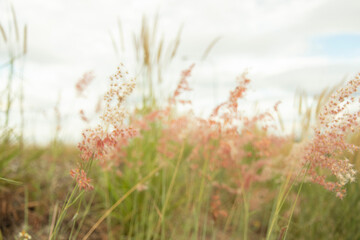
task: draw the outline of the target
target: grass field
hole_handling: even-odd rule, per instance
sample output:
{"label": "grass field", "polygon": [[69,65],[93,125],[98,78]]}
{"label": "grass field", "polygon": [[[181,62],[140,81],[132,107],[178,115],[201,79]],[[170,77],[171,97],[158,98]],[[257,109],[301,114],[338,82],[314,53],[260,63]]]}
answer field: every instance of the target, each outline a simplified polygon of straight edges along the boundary
{"label": "grass field", "polygon": [[[358,157],[356,144],[360,138],[356,131],[358,112],[354,111],[350,114],[345,105],[357,104],[358,100],[349,98],[360,82],[357,76],[347,85],[326,100],[324,105],[318,109],[318,124],[312,137],[295,141],[292,136],[279,135],[276,131],[280,131],[275,108],[250,118],[242,115],[237,109],[244,97],[249,80],[245,75],[238,79],[239,84],[230,94],[228,101],[217,107],[209,118],[205,119],[194,116],[191,112],[181,113],[176,111],[178,104],[192,104],[181,97],[182,92],[190,90],[187,80],[193,67],[183,72],[178,86],[164,108],[145,106],[125,115],[124,101],[135,86],[135,78],[125,78],[126,73],[120,67],[105,98],[107,102],[98,127],[84,131],[82,140],[77,148],[62,142],[54,142],[45,147],[20,145],[19,137],[10,131],[2,130],[1,145],[1,206],[0,223],[3,239],[11,239],[24,230],[35,239],[242,239],[354,239],[360,238],[357,226],[359,205],[359,184],[355,180],[355,172],[358,167]],[[354,103],[335,102],[342,100]]]}
{"label": "grass field", "polygon": [[[73,129],[84,136],[78,146],[59,140],[55,133],[54,140],[45,145],[33,145],[25,141],[22,135],[22,120],[18,126],[10,127],[9,113],[13,107],[11,93],[15,60],[26,54],[26,26],[22,38],[13,50],[9,48],[9,73],[2,101],[6,102],[6,109],[1,115],[0,142],[0,239],[159,239],[201,239],[205,240],[216,239],[360,239],[360,185],[356,173],[360,167],[358,148],[360,142],[359,127],[359,96],[360,74],[343,84],[319,94],[312,105],[306,105],[302,96],[298,96],[298,117],[292,134],[285,134],[277,103],[270,109],[249,116],[240,109],[247,104],[246,96],[250,81],[246,72],[238,77],[236,87],[230,91],[227,100],[218,106],[213,106],[212,114],[204,118],[193,113],[191,100],[187,98],[186,92],[191,91],[190,77],[196,66],[192,65],[180,73],[177,88],[167,93],[168,99],[159,101],[151,73],[157,72],[156,81],[162,80],[161,66],[175,57],[180,38],[173,41],[168,55],[162,57],[162,46],[149,42],[151,38],[145,19],[136,50],[145,73],[135,78],[121,63],[109,80],[102,109],[97,112],[98,125],[85,130]],[[139,83],[146,85],[142,103],[137,106],[130,106],[126,101]],[[85,74],[76,85],[80,95],[91,81],[91,74]],[[82,112],[80,117],[86,122],[88,117]],[[2,29],[5,43],[9,39]],[[20,87],[19,102],[23,101]]]}

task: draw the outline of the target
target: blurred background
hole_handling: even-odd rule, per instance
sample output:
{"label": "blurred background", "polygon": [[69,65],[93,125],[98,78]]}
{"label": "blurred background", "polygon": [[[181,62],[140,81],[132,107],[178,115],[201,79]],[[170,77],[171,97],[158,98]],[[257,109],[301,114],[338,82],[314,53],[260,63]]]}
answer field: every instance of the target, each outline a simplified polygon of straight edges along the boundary
{"label": "blurred background", "polygon": [[[1,99],[0,104],[2,122],[7,120],[9,128],[21,126],[27,141],[44,144],[55,135],[67,142],[77,142],[80,138],[81,131],[87,124],[80,119],[79,110],[84,110],[85,114],[91,115],[99,99],[106,90],[109,76],[120,62],[124,63],[132,75],[139,76],[156,65],[152,87],[154,95],[165,101],[175,88],[182,70],[195,63],[195,67],[189,84],[194,88],[191,96],[195,112],[200,115],[208,115],[215,106],[226,99],[229,91],[236,83],[236,77],[247,70],[252,81],[244,110],[252,112],[261,108],[270,109],[278,100],[283,101],[279,108],[287,130],[296,114],[294,107],[294,97],[305,91],[309,101],[327,87],[332,87],[360,70],[360,14],[360,2],[356,0],[339,1],[327,0],[298,1],[294,0],[277,0],[219,1],[207,0],[189,1],[134,0],[130,1],[108,0],[45,1],[41,0],[0,0],[0,80]],[[93,71],[95,78],[82,97],[77,95],[75,85],[85,72]],[[131,100],[132,104],[139,102],[141,93],[149,91],[149,85],[139,82],[137,93]],[[152,45],[156,52],[146,53],[146,43]],[[154,63],[146,63],[146,54],[152,54]],[[164,60],[158,60],[159,52]]]}

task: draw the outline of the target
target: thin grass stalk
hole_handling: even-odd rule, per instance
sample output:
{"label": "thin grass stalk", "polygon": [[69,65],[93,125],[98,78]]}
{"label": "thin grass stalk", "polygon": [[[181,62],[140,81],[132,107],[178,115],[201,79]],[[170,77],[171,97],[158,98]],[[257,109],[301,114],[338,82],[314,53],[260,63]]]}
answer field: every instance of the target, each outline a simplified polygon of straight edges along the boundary
{"label": "thin grass stalk", "polygon": [[[152,199],[150,195],[149,197],[151,198],[153,205],[152,203],[154,210],[155,208],[156,213],[154,218],[156,218],[157,215],[160,218],[162,218],[161,213],[159,208],[157,207],[156,202],[153,198]],[[146,240],[150,240],[154,236],[154,232],[156,232],[152,230],[156,228],[151,229],[153,228],[148,227],[146,237],[147,235]]]}
{"label": "thin grass stalk", "polygon": [[75,226],[77,219],[77,218],[79,214],[83,198],[81,198],[78,204],[77,210],[73,217],[71,221],[73,222],[70,234],[69,239],[72,239],[73,231],[74,233]]}
{"label": "thin grass stalk", "polygon": [[244,225],[243,238],[245,240],[247,240],[248,236],[248,231],[249,225],[248,227],[249,219],[249,207],[248,200],[245,193],[243,194],[241,195],[243,195],[244,207],[244,223],[243,227]]}
{"label": "thin grass stalk", "polygon": [[298,191],[297,194],[296,198],[292,206],[291,212],[290,215],[284,236],[283,240],[284,239],[285,240],[288,232],[288,228],[289,229],[292,218],[295,208],[296,204],[298,199],[303,186],[305,177],[307,172],[309,168],[309,165],[308,165],[304,174]]}
{"label": "thin grass stalk", "polygon": [[209,208],[209,204],[210,204],[208,199],[204,200],[206,201],[206,207],[205,211],[206,215],[205,213],[205,218],[202,230],[202,239],[205,240],[206,240],[207,230],[208,222]]}
{"label": "thin grass stalk", "polygon": [[215,38],[214,38],[207,47],[203,53],[201,59],[201,61],[204,61],[208,56],[211,51],[214,47],[219,41],[222,38],[219,36]]}
{"label": "thin grass stalk", "polygon": [[132,210],[129,214],[130,216],[129,215],[130,221],[130,226],[128,232],[128,239],[130,240],[133,233],[134,232],[136,232],[136,218],[134,217],[136,214],[136,195],[132,200]]}
{"label": "thin grass stalk", "polygon": [[28,209],[29,197],[28,188],[25,184],[24,190],[25,196],[24,213],[24,230],[27,231],[28,229],[28,219],[29,213]]}
{"label": "thin grass stalk", "polygon": [[[161,204],[165,203],[166,195],[167,177],[168,173],[167,170],[169,169],[165,168],[161,173]],[[161,222],[157,222],[160,224],[157,224],[157,225],[154,232],[158,235],[159,238],[161,238],[161,234],[162,234],[159,230]],[[163,216],[160,211],[161,217],[162,218],[164,218],[164,216]]]}
{"label": "thin grass stalk", "polygon": [[15,29],[15,31],[16,41],[19,42],[20,36],[19,38],[20,33],[19,35],[19,30],[18,26],[17,21],[15,10],[12,4],[11,5],[11,11],[13,19],[13,25]]}
{"label": "thin grass stalk", "polygon": [[145,182],[149,179],[161,169],[164,167],[161,165],[152,171],[145,177],[141,180],[135,185],[127,192],[110,208],[102,215],[99,219],[91,228],[88,232],[82,239],[85,240],[89,238],[89,237],[94,231],[102,222],[105,218],[107,218],[110,213],[118,206],[130,195],[136,190],[139,185]]}
{"label": "thin grass stalk", "polygon": [[78,184],[76,184],[71,193],[69,197],[67,198],[65,206],[64,204],[60,213],[59,217],[56,222],[54,229],[50,237],[51,240],[55,240],[59,231],[63,220],[66,215],[67,211],[70,206],[70,202],[71,204],[76,193],[78,189]]}
{"label": "thin grass stalk", "polygon": [[[270,225],[269,231],[268,229],[266,240],[270,239],[272,232],[273,227],[278,218],[278,215],[283,206],[284,205],[287,198],[295,183],[301,175],[302,174],[305,167],[303,167],[296,176],[287,190],[287,187],[290,181],[292,175],[292,171],[289,173],[287,178],[281,188],[276,203],[275,201],[276,206],[275,211],[273,210],[270,220],[271,224]],[[305,175],[304,173],[301,185],[302,184],[305,176],[306,176],[306,172],[308,168],[308,166],[307,166],[305,171]]]}
{"label": "thin grass stalk", "polygon": [[[12,24],[9,23],[9,40],[8,45],[9,67],[8,80],[6,88],[7,92],[6,100],[5,119],[4,127],[5,125],[6,129],[9,125],[10,113],[12,106],[13,99],[12,98],[12,83],[14,79],[15,59],[17,58],[16,47],[19,45],[15,44],[13,45],[11,41],[12,37],[11,33],[13,28],[15,29],[15,37],[16,43],[20,42],[19,41],[19,33],[16,15],[15,12],[13,5],[11,3],[10,8],[10,9],[12,16]],[[5,39],[5,33],[4,35],[3,33],[4,37]]]}
{"label": "thin grass stalk", "polygon": [[[61,227],[61,225],[67,213],[67,210],[80,199],[83,195],[84,191],[81,191],[79,195],[76,197],[75,197],[78,190],[79,190],[79,186],[77,182],[71,193],[69,197],[67,197],[66,204],[64,205],[63,206],[58,219],[57,220],[55,225],[54,230],[50,236],[50,238],[51,240],[55,240],[59,231]],[[92,164],[93,162],[93,158],[91,158],[85,167],[86,172],[89,173],[90,173]]]}
{"label": "thin grass stalk", "polygon": [[196,219],[195,226],[195,232],[193,236],[198,237],[199,223],[199,217],[201,209],[201,204],[203,197],[205,186],[205,182],[206,174],[208,170],[209,159],[205,159],[202,170],[203,175],[201,179],[199,196],[198,197],[198,201],[197,207],[195,211],[195,221]]}
{"label": "thin grass stalk", "polygon": [[74,240],[78,239],[77,237],[80,232],[81,229],[85,220],[85,219],[89,212],[93,201],[95,197],[95,193],[97,192],[94,191],[89,202],[88,203],[85,210],[84,209],[84,213],[82,215],[81,219],[79,223],[76,231],[73,237]]}
{"label": "thin grass stalk", "polygon": [[50,227],[49,236],[48,240],[51,240],[51,235],[52,237],[54,227],[55,225],[57,213],[58,205],[58,203],[56,203],[54,208],[53,213],[52,219]]}
{"label": "thin grass stalk", "polygon": [[233,204],[232,205],[232,206],[226,221],[225,224],[224,228],[224,232],[228,232],[227,231],[233,218],[235,214],[235,210],[236,210],[239,204],[238,204],[240,196],[240,194],[237,194]]}
{"label": "thin grass stalk", "polygon": [[[194,173],[190,171],[187,171],[186,179],[188,179],[187,184],[186,191],[185,195],[186,201],[185,209],[191,209],[192,207],[193,201],[194,201],[192,197],[193,197],[195,193],[194,189],[194,185],[196,184],[192,184],[195,182],[194,175]],[[190,224],[185,224],[184,229],[184,235],[189,235],[191,230],[191,226],[188,225]],[[188,239],[186,238],[185,238],[186,240]]]}
{"label": "thin grass stalk", "polygon": [[[168,190],[166,194],[165,201],[161,211],[161,217],[158,222],[156,230],[157,229],[161,226],[159,225],[162,224],[162,234],[165,230],[165,225],[164,227],[165,219],[165,214],[169,200],[170,200],[170,196],[174,186],[175,181],[179,168],[183,155],[184,147],[185,143],[183,143],[181,148],[180,153],[177,160],[175,170],[172,177]],[[163,233],[162,236],[163,238]]]}
{"label": "thin grass stalk", "polygon": [[[301,184],[302,184],[306,175],[307,169],[308,171],[309,166],[303,166],[299,172],[296,176],[286,193],[285,196],[282,201],[280,205],[280,209],[282,209],[283,205],[284,205],[287,198],[293,187],[295,182],[297,182],[299,177],[300,177],[304,170],[305,168],[305,172],[302,179]],[[292,171],[290,174],[292,175]]]}
{"label": "thin grass stalk", "polygon": [[[242,223],[242,219],[244,218],[241,218],[243,209],[239,206],[241,206],[239,201],[238,206],[235,210],[234,216],[239,216],[241,217],[234,218],[232,221],[233,226],[238,226],[232,233],[233,238],[239,238],[237,237],[243,235],[243,231],[242,233],[241,230],[244,224]],[[239,200],[240,202],[240,199]]]}
{"label": "thin grass stalk", "polygon": [[6,182],[10,184],[17,185],[21,185],[24,183],[17,181],[13,180],[1,177],[0,176],[0,181],[2,181]]}
{"label": "thin grass stalk", "polygon": [[216,240],[217,232],[217,230],[214,225],[212,228],[212,236],[211,240]]}
{"label": "thin grass stalk", "polygon": [[183,28],[183,24],[182,24],[178,31],[178,33],[175,39],[173,47],[171,54],[170,59],[173,59],[175,56],[179,47],[181,39],[182,32]]}
{"label": "thin grass stalk", "polygon": [[[106,170],[105,174],[106,180],[106,187],[105,200],[105,204],[107,210],[110,206],[110,193],[111,183],[110,181],[108,172]],[[108,235],[109,239],[112,240],[113,238],[111,230],[111,225],[112,227],[111,220],[111,216],[106,219],[106,220]]]}
{"label": "thin grass stalk", "polygon": [[7,43],[7,37],[4,29],[1,23],[0,26],[0,31],[2,36],[5,43]]}
{"label": "thin grass stalk", "polygon": [[20,67],[21,71],[20,72],[20,78],[19,95],[19,99],[20,127],[20,145],[21,153],[22,153],[24,142],[23,144],[24,138],[25,120],[24,111],[25,113],[24,106],[24,58],[27,52],[27,25],[24,26],[23,37],[23,44],[22,59]]}
{"label": "thin grass stalk", "polygon": [[7,88],[7,102],[5,112],[5,128],[6,128],[9,126],[10,112],[12,105],[12,85],[14,73],[14,63],[15,65],[13,53],[11,49],[10,48],[9,53],[11,59],[9,64],[10,64],[8,76],[8,80],[6,90]]}
{"label": "thin grass stalk", "polygon": [[290,182],[291,174],[288,174],[288,175],[285,182],[282,185],[279,192],[277,199],[274,203],[274,205],[270,219],[270,222],[269,226],[267,233],[266,240],[270,240],[271,238],[271,237],[275,223],[276,222],[277,222],[279,212],[280,212],[284,197],[285,194],[286,196],[286,188],[289,182]]}

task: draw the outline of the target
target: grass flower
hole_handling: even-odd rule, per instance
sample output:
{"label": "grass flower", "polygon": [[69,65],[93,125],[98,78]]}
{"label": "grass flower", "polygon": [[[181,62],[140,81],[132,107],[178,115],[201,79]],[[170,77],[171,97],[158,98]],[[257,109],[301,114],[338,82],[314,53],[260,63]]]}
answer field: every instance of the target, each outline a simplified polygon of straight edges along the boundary
{"label": "grass flower", "polygon": [[84,91],[93,80],[94,79],[94,75],[93,72],[90,71],[83,74],[83,75],[78,81],[75,86],[76,91],[78,96],[83,96]]}
{"label": "grass flower", "polygon": [[90,184],[91,181],[87,176],[86,172],[82,169],[77,168],[77,169],[72,170],[70,171],[70,175],[71,175],[73,179],[75,179],[78,184],[80,189],[89,190],[93,190],[94,187]]}
{"label": "grass flower", "polygon": [[190,67],[182,72],[180,80],[171,98],[170,99],[170,104],[174,104],[177,102],[181,103],[182,104],[191,104],[191,100],[187,100],[179,99],[179,95],[184,92],[186,91],[190,91],[193,89],[191,89],[187,80],[188,77],[190,77],[193,67],[194,69],[195,64],[192,64]]}
{"label": "grass flower", "polygon": [[[100,117],[101,123],[93,128],[87,129],[82,133],[83,139],[78,145],[80,151],[80,155],[83,162],[87,162],[91,159],[97,159],[101,165],[105,166],[110,163],[106,160],[112,159],[119,151],[119,144],[123,144],[127,139],[137,135],[137,131],[131,127],[125,126],[124,122],[127,115],[127,111],[123,105],[127,97],[131,94],[135,87],[135,78],[130,78],[128,73],[123,64],[121,64],[114,75],[110,76],[110,87],[104,96],[105,106],[104,112]],[[86,176],[86,172],[82,169],[71,170],[71,175],[78,183],[81,189],[91,190],[90,179]]]}
{"label": "grass flower", "polygon": [[[360,73],[355,78],[348,82],[346,86],[338,90],[330,97],[329,101],[325,104],[320,112],[318,125],[315,129],[315,135],[312,141],[306,146],[305,163],[309,164],[308,172],[312,181],[323,186],[328,190],[335,192],[337,197],[343,198],[346,192],[345,185],[350,182],[354,182],[356,172],[353,166],[345,156],[347,154],[351,154],[360,148],[358,146],[346,142],[348,134],[353,133],[359,127],[359,122],[360,110],[356,109],[359,98],[354,96],[360,84]],[[335,179],[330,180],[332,175]]]}
{"label": "grass flower", "polygon": [[135,87],[135,79],[128,76],[128,72],[124,68],[122,63],[118,68],[116,73],[110,77],[110,87],[104,97],[105,107],[103,114],[100,116],[101,122],[97,127],[85,130],[82,134],[84,139],[77,145],[81,152],[81,157],[84,161],[88,161],[91,157],[100,160],[101,164],[105,162],[108,156],[116,146],[119,141],[135,136],[138,133],[133,128],[125,126],[124,121],[127,116],[127,112],[123,104],[127,97],[131,94]]}

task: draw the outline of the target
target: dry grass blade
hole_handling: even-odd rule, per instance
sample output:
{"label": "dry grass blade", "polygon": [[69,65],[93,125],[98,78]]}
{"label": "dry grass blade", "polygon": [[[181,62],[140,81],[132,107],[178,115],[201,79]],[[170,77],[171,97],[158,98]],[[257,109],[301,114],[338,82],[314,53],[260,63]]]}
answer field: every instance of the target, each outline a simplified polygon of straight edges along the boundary
{"label": "dry grass blade", "polygon": [[157,61],[158,65],[159,64],[161,59],[164,43],[164,39],[163,37],[160,41],[158,48],[157,55],[157,59],[156,57]]}
{"label": "dry grass blade", "polygon": [[15,29],[16,39],[18,43],[19,41],[19,32],[17,20],[15,11],[13,5],[11,5],[11,10],[13,18],[13,21]]}
{"label": "dry grass blade", "polygon": [[24,31],[23,35],[24,33],[23,48],[23,54],[25,55],[27,52],[27,25],[25,25],[24,27]]}
{"label": "dry grass blade", "polygon": [[183,25],[181,25],[181,27],[179,29],[177,36],[175,40],[174,46],[172,51],[170,59],[173,59],[175,56],[177,52],[178,48],[180,44],[181,36],[183,28]]}
{"label": "dry grass blade", "polygon": [[222,38],[219,36],[212,40],[211,42],[205,50],[201,58],[201,61],[204,61],[208,56],[210,52],[219,41]]}
{"label": "dry grass blade", "polygon": [[299,94],[299,99],[298,114],[301,115],[302,113],[302,106],[303,98],[303,94],[301,91]]}
{"label": "dry grass blade", "polygon": [[4,29],[2,25],[0,23],[0,31],[5,43],[7,42],[7,37]]}
{"label": "dry grass blade", "polygon": [[157,60],[158,70],[158,82],[161,83],[162,83],[162,71],[161,60],[164,44],[164,39],[163,37],[160,41],[158,48],[156,62]]}
{"label": "dry grass blade", "polygon": [[139,62],[140,58],[140,49],[139,51],[140,47],[140,44],[138,39],[135,33],[132,34],[132,36],[134,45],[136,52],[135,50],[136,54],[136,58]]}
{"label": "dry grass blade", "polygon": [[146,66],[151,66],[150,57],[150,43],[149,28],[147,24],[147,20],[145,16],[143,16],[142,23],[141,34],[141,38],[140,38],[143,51],[143,64]]}

